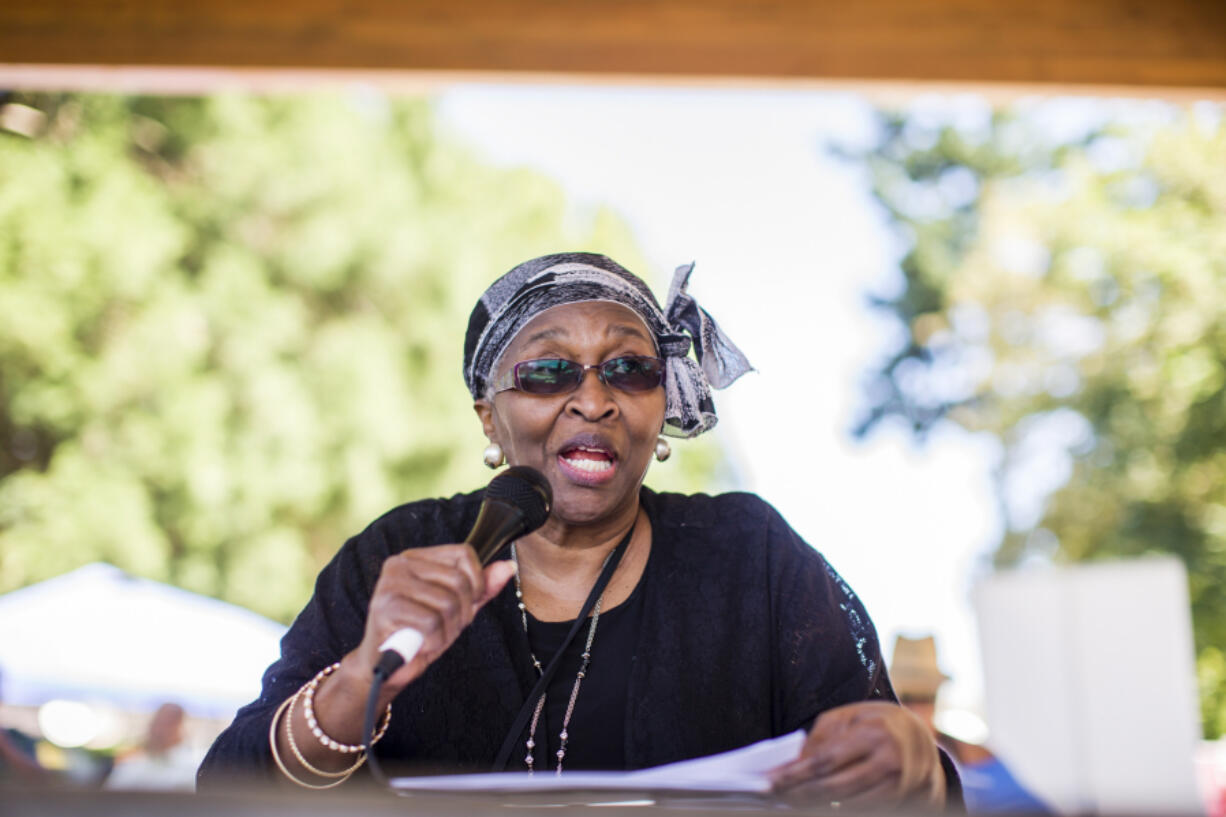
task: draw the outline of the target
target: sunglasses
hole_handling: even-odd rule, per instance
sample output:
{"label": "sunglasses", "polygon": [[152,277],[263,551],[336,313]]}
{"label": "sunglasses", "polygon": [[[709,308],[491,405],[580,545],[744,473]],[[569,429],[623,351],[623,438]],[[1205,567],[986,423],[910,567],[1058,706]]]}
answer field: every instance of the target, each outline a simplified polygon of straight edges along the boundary
{"label": "sunglasses", "polygon": [[664,360],[652,357],[631,355],[614,358],[598,364],[588,365],[560,358],[550,358],[521,361],[495,383],[495,393],[513,389],[536,395],[554,395],[572,392],[578,389],[588,370],[595,370],[599,380],[607,386],[631,393],[648,391],[660,387],[664,380]]}

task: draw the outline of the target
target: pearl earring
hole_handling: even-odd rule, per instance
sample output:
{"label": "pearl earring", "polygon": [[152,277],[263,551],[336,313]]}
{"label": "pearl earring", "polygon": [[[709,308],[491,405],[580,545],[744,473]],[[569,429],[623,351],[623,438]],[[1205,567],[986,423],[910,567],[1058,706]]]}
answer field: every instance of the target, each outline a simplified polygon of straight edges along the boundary
{"label": "pearl earring", "polygon": [[505,457],[503,450],[498,443],[493,443],[484,449],[483,458],[485,465],[492,469],[496,469],[504,463]]}
{"label": "pearl earring", "polygon": [[660,462],[666,461],[671,455],[671,446],[664,438],[658,438],[655,448],[655,458]]}

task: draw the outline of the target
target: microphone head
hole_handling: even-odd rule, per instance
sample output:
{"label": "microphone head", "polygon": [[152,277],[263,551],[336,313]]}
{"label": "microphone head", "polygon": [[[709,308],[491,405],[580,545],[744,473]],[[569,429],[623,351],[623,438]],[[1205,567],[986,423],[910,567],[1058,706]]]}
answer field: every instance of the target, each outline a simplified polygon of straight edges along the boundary
{"label": "microphone head", "polygon": [[527,466],[512,466],[494,478],[488,485],[485,492],[485,500],[499,501],[519,509],[523,515],[524,530],[520,535],[536,530],[547,520],[552,506],[552,492],[550,484],[540,472]]}

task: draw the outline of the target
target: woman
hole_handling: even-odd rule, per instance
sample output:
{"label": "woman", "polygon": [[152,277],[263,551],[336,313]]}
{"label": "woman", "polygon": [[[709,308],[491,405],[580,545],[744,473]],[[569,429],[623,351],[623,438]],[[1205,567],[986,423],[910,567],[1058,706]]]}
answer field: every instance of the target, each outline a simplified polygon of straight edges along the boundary
{"label": "woman", "polygon": [[[810,734],[799,759],[775,771],[776,786],[792,795],[892,803],[908,798],[937,805],[956,797],[956,779],[921,722],[896,704],[871,624],[852,590],[771,508],[753,495],[695,496],[656,494],[641,486],[651,458],[666,459],[669,446],[659,433],[690,438],[716,424],[709,387],[726,387],[750,365],[685,291],[690,267],[677,270],[665,312],[642,281],[609,259],[594,254],[560,254],[522,263],[491,285],[472,312],[465,343],[465,378],[487,439],[486,463],[532,466],[547,477],[554,505],[546,525],[513,543],[504,558],[483,568],[462,540],[476,518],[481,493],[412,503],[393,510],[348,542],[320,575],[314,596],[282,642],[282,658],[266,672],[261,698],[244,708],[215,744],[198,775],[203,788],[233,772],[260,770],[312,788],[338,784],[362,763],[362,713],[380,646],[391,633],[410,626],[425,635],[424,647],[383,687],[378,755],[385,762],[486,771],[494,764],[509,769],[639,768],[718,752],[802,728]],[[543,698],[527,700],[540,672],[560,648],[564,657]]]}

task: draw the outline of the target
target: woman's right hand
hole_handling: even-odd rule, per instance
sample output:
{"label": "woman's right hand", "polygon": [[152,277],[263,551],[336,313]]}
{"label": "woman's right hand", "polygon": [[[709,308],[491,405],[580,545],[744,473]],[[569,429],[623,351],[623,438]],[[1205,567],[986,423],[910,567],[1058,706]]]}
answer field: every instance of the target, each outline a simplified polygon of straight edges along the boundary
{"label": "woman's right hand", "polygon": [[407,550],[384,561],[369,605],[363,640],[355,652],[360,668],[364,668],[368,679],[379,658],[381,645],[395,632],[409,626],[422,634],[424,640],[415,657],[392,674],[385,687],[389,699],[422,674],[429,665],[447,650],[485,604],[501,591],[514,574],[514,562],[501,561],[482,567],[473,548],[465,543]]}
{"label": "woman's right hand", "polygon": [[385,707],[398,693],[447,650],[484,604],[497,595],[514,575],[515,567],[511,561],[497,561],[483,568],[472,547],[463,543],[406,550],[385,560],[370,601],[363,638],[358,647],[344,657],[338,671],[321,684],[315,699],[315,713],[324,732],[340,742],[361,743],[362,714],[382,645],[391,634],[408,626],[420,632],[424,639],[416,656],[393,673],[381,690],[380,710]]}

